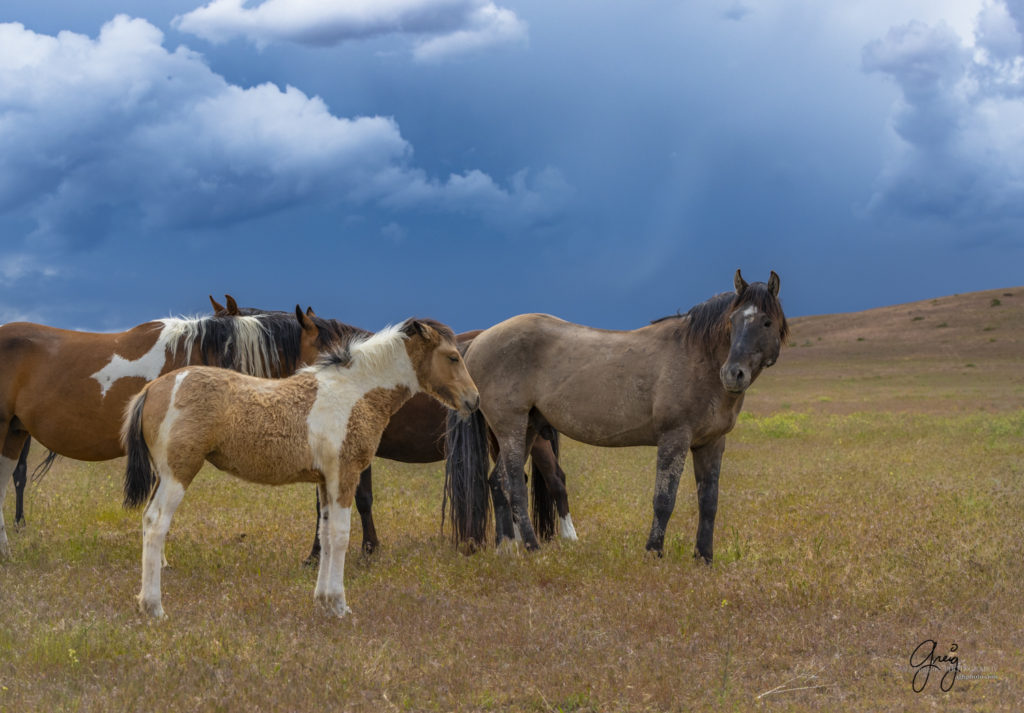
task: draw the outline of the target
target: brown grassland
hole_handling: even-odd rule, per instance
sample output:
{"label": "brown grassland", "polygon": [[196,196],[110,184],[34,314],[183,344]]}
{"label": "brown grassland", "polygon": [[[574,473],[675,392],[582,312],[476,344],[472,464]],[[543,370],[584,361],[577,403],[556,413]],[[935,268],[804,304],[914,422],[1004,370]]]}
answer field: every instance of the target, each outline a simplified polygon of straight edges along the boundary
{"label": "brown grassland", "polygon": [[[547,544],[538,554],[456,553],[439,530],[443,465],[375,464],[376,516],[384,547],[369,560],[352,551],[345,576],[353,616],[340,621],[320,615],[312,599],[315,571],[301,565],[311,538],[313,495],[310,487],[265,488],[244,484],[208,468],[189,490],[170,530],[163,590],[167,620],[150,622],[134,609],[140,574],[141,514],[120,509],[121,461],[92,464],[61,460],[43,481],[28,486],[28,529],[11,533],[13,558],[0,564],[0,711],[483,711],[1022,710],[1024,684],[1024,288],[1009,288],[851,314],[795,319],[790,346],[753,387],[725,455],[712,568],[691,559],[697,515],[691,470],[684,477],[662,560],[644,555],[654,477],[653,448],[601,449],[565,442],[562,453],[580,542]],[[917,644],[932,639],[939,657],[956,645],[961,670],[950,691],[939,690],[944,663],[915,694],[909,657]],[[13,497],[4,512],[13,521]]]}

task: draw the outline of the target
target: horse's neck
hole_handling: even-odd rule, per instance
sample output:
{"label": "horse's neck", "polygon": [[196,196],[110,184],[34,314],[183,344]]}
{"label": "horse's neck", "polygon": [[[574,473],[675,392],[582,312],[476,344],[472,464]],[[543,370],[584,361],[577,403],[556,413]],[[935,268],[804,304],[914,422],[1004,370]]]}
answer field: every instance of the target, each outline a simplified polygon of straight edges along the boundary
{"label": "horse's neck", "polygon": [[376,389],[391,390],[396,389],[403,390],[407,398],[421,390],[415,370],[407,354],[403,350],[392,358],[385,359],[375,358],[365,355],[355,355],[349,366],[336,368],[327,378],[331,380],[337,379],[341,382],[365,384],[367,390]]}

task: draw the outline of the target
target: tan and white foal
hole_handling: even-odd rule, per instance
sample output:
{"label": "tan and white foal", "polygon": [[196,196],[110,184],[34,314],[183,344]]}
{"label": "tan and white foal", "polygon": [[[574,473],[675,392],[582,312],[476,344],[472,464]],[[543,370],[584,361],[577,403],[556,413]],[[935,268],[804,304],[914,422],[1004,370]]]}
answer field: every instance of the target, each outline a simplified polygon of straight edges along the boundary
{"label": "tan and white foal", "polygon": [[163,616],[160,581],[165,539],[172,517],[191,481],[206,461],[247,481],[276,485],[298,482],[317,482],[323,504],[319,535],[323,545],[314,597],[339,618],[350,611],[346,603],[343,576],[353,498],[360,474],[370,463],[390,416],[412,395],[422,390],[465,415],[478,407],[478,392],[457,350],[451,329],[430,320],[410,320],[323,356],[317,363],[285,379],[261,379],[213,367],[186,367],[150,382],[128,405],[121,437],[128,455],[124,486],[126,507],[141,505],[149,497],[143,518],[142,584],[138,600],[140,608],[153,616]]}

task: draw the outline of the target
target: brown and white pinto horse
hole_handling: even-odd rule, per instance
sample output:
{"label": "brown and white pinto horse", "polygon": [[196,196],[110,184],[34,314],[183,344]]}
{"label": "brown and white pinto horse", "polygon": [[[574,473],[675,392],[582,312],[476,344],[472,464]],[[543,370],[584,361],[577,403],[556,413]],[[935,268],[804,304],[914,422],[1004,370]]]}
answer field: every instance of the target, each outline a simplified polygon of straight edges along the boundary
{"label": "brown and white pinto horse", "polygon": [[[54,453],[81,460],[99,461],[123,455],[119,435],[125,405],[146,383],[168,371],[191,363],[212,364],[258,375],[275,376],[293,372],[302,345],[296,342],[284,350],[271,325],[280,322],[259,315],[230,317],[169,318],[145,323],[120,333],[93,333],[65,330],[32,323],[10,323],[0,326],[0,506],[29,434]],[[10,554],[2,511],[0,507],[0,557]]]}
{"label": "brown and white pinto horse", "polygon": [[410,320],[325,355],[315,364],[286,379],[261,379],[211,367],[187,367],[165,375],[148,384],[129,404],[121,437],[128,455],[125,479],[125,506],[141,505],[156,485],[143,517],[142,587],[137,601],[144,612],[163,617],[160,582],[163,547],[171,518],[204,460],[247,481],[275,485],[298,482],[316,482],[323,505],[320,526],[323,549],[314,597],[337,617],[349,613],[342,580],[350,527],[351,507],[360,474],[372,460],[391,415],[420,390],[466,415],[476,409],[480,398],[463,362],[450,328],[428,320]]}

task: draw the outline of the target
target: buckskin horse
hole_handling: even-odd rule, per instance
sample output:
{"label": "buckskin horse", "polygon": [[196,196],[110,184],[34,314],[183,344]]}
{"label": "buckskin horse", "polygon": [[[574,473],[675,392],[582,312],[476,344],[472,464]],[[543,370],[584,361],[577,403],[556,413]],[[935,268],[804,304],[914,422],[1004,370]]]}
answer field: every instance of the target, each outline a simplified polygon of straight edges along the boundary
{"label": "buckskin horse", "polygon": [[[417,394],[404,404],[392,417],[382,436],[377,453],[379,457],[406,463],[429,463],[443,461],[449,454],[446,450],[447,408],[425,394]],[[535,441],[530,452],[532,464],[533,521],[537,532],[543,538],[554,537],[557,517],[558,533],[563,539],[577,539],[569,508],[564,472],[558,462],[558,434],[550,429]],[[239,307],[232,295],[225,295],[225,305],[209,297],[216,316],[276,315],[285,321],[276,331],[302,330],[305,337],[291,340],[304,346],[296,361],[312,364],[322,350],[344,345],[354,338],[370,336],[370,332],[333,319],[319,317],[310,307],[304,314],[297,311],[295,320],[287,313]],[[488,506],[485,492],[482,497],[458,498],[463,507],[480,511],[474,516],[462,513],[451,518],[453,539],[458,543],[467,543],[471,548],[483,544],[487,525]],[[356,508],[361,520],[363,536],[362,552],[370,554],[380,545],[372,513],[372,466],[368,465],[361,475],[355,498]],[[479,334],[479,330],[457,334],[456,339],[461,351]],[[314,563],[320,555],[320,538],[316,534],[307,563]],[[320,516],[318,501],[316,523]]]}
{"label": "buckskin horse", "polygon": [[[275,376],[294,372],[304,333],[289,328],[285,336],[274,331],[286,322],[279,317],[254,315],[159,319],[118,333],[93,333],[67,330],[18,321],[0,326],[0,505],[30,434],[51,452],[80,460],[97,461],[110,459],[123,455],[118,433],[126,404],[145,384],[165,372],[192,363],[216,365],[258,375]],[[9,556],[9,544],[0,507],[0,557]]]}
{"label": "buckskin horse", "polygon": [[429,320],[410,320],[324,354],[316,363],[285,379],[262,379],[212,367],[186,367],[149,382],[129,405],[121,436],[128,457],[124,485],[126,507],[148,503],[143,518],[142,586],[137,600],[143,612],[162,618],[160,578],[164,542],[172,517],[186,490],[205,461],[244,480],[273,485],[300,482],[316,482],[323,509],[319,530],[323,546],[314,598],[338,618],[349,612],[342,579],[351,523],[351,507],[361,472],[369,465],[391,416],[414,394],[421,391],[465,415],[477,408],[479,397],[448,327]]}
{"label": "buckskin horse", "polygon": [[496,542],[511,536],[517,524],[526,549],[536,549],[539,544],[527,518],[523,480],[507,475],[521,472],[525,452],[539,431],[550,426],[576,440],[596,446],[657,446],[657,468],[653,500],[654,515],[646,548],[661,555],[687,451],[693,456],[699,514],[695,555],[711,563],[720,471],[726,436],[734,427],[746,390],[761,372],[776,362],[789,330],[778,296],[781,281],[773,271],[767,283],[747,283],[737,269],[732,292],[719,294],[681,314],[666,318],[634,331],[609,331],[573,324],[548,315],[534,314],[516,316],[484,331],[474,339],[465,354],[466,364],[480,391],[481,403],[476,421],[483,417],[496,436],[499,452],[498,463],[487,479],[487,451],[479,436],[483,429],[471,422],[455,426],[461,437],[477,441],[475,458],[463,458],[466,467],[448,473],[463,494],[490,482],[495,511]]}

